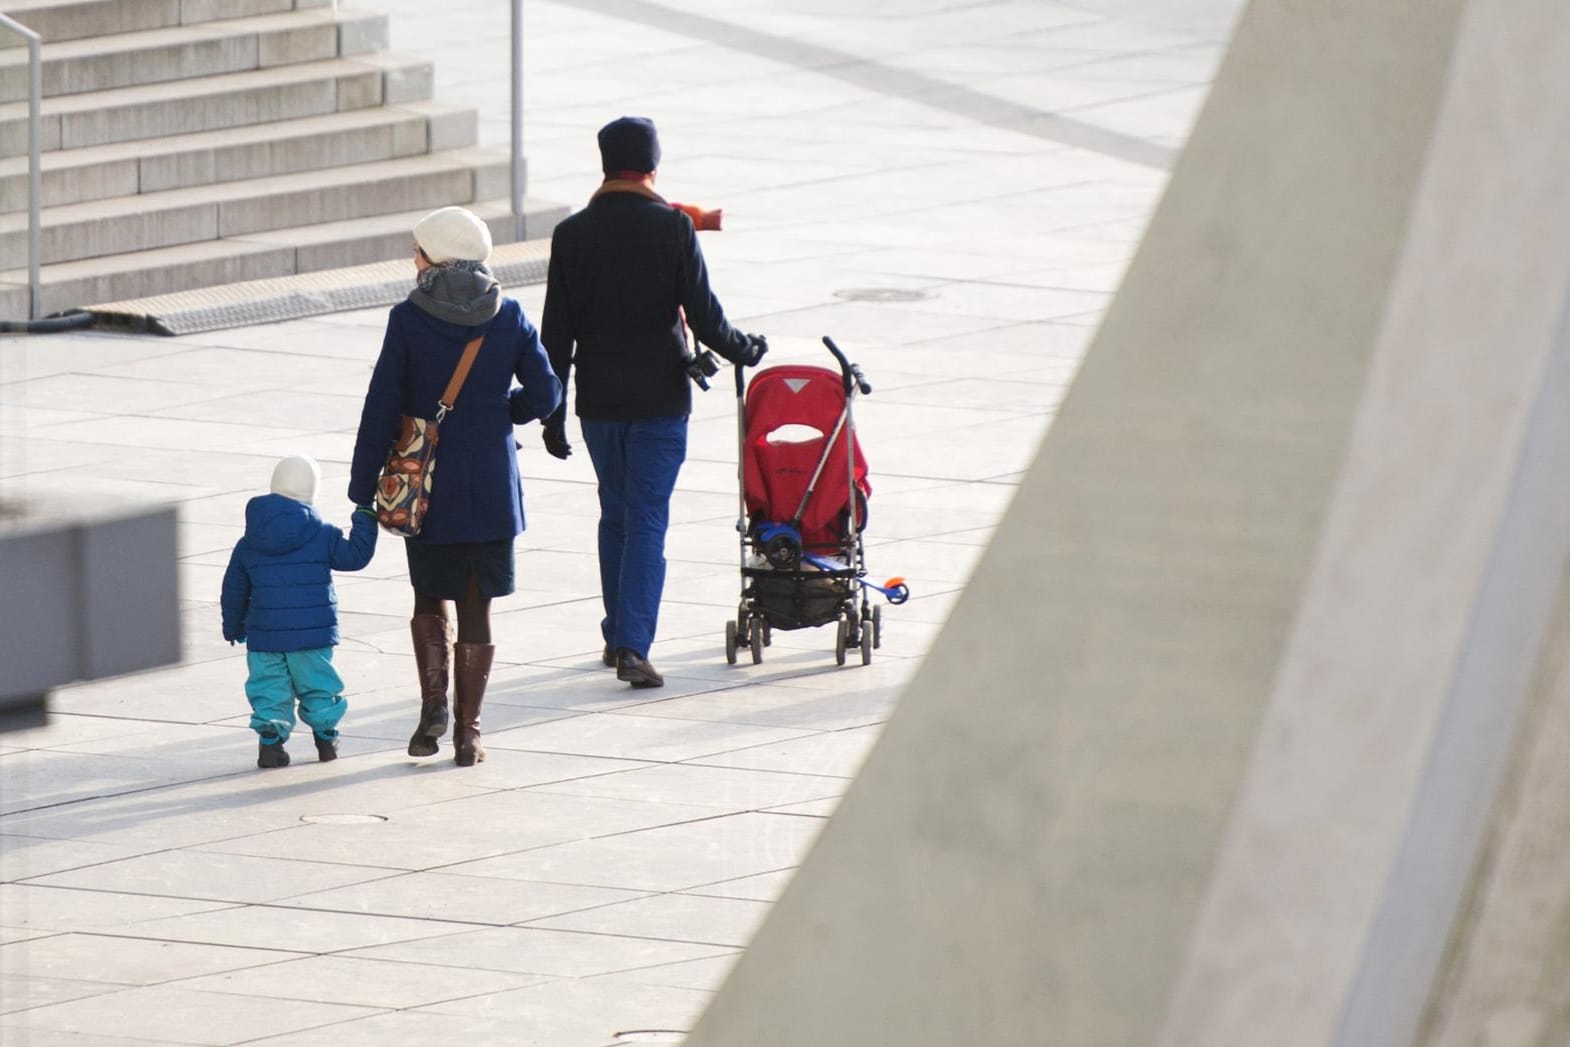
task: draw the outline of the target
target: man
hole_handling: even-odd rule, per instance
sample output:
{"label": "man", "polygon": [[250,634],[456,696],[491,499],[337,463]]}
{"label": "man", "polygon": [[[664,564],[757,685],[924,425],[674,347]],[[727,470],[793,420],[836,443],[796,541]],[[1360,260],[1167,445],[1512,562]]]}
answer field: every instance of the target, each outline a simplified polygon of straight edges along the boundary
{"label": "man", "polygon": [[[705,264],[691,219],[653,191],[661,151],[653,122],[644,117],[621,117],[599,130],[598,141],[605,180],[586,208],[562,221],[553,233],[541,334],[553,367],[565,388],[572,365],[577,364],[576,411],[598,480],[600,507],[598,546],[603,604],[604,663],[634,687],[660,687],[664,680],[649,661],[666,570],[663,550],[671,495],[686,452],[687,418],[692,407],[682,320],[692,327],[699,341],[738,366],[756,365],[768,347],[763,339],[733,329],[709,287]],[[547,451],[561,460],[570,455],[563,407],[546,420],[543,436]]]}

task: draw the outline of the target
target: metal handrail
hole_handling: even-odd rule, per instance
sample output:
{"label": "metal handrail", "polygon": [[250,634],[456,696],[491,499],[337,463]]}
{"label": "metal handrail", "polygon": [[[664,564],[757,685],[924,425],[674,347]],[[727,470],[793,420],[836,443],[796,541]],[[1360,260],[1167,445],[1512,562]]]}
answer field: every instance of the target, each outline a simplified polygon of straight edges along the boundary
{"label": "metal handrail", "polygon": [[29,89],[28,153],[29,157],[28,202],[28,259],[29,297],[28,320],[38,320],[41,284],[40,264],[41,244],[41,108],[42,88],[41,65],[41,35],[0,12],[0,25],[11,30],[26,40],[29,53],[30,84]]}

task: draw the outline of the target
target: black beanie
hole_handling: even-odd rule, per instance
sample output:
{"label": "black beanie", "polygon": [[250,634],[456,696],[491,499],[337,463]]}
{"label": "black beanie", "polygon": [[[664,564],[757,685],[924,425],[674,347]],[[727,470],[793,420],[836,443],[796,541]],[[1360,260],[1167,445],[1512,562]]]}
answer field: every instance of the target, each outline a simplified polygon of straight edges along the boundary
{"label": "black beanie", "polygon": [[646,173],[656,171],[661,158],[661,151],[653,122],[647,118],[623,116],[604,126],[598,133],[598,143],[602,158],[602,171],[608,174],[619,171],[628,171]]}

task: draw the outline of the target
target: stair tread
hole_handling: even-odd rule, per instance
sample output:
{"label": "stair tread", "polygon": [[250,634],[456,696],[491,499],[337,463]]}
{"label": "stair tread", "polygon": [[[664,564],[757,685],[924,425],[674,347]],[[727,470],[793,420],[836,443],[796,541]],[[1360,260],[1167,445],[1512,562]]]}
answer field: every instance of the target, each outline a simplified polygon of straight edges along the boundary
{"label": "stair tread", "polygon": [[[163,267],[194,261],[204,261],[223,257],[276,250],[278,245],[251,241],[244,238],[215,239],[92,258],[45,264],[40,267],[40,280],[43,285],[66,282],[88,276],[132,272],[155,266]],[[0,271],[0,283],[26,283],[26,270]]]}
{"label": "stair tread", "polygon": [[[275,251],[283,244],[309,244],[334,242],[320,235],[323,223],[290,228],[77,260],[46,264],[40,268],[40,281],[47,286],[98,274],[119,273],[238,255]],[[354,235],[335,239],[367,239],[396,231],[411,231],[414,223],[429,211],[421,209],[332,224],[349,228]],[[487,200],[464,205],[482,218],[497,218],[510,214],[510,202],[505,200]],[[554,202],[525,197],[525,212],[538,214],[562,207]],[[26,269],[0,270],[0,284],[26,284]]]}
{"label": "stair tread", "polygon": [[[318,245],[351,238],[376,236],[400,232],[412,234],[413,224],[430,213],[429,207],[318,224],[312,226],[247,233],[233,238],[274,246],[279,244]],[[462,205],[483,220],[499,218],[510,214],[510,200],[472,202]],[[531,203],[539,209],[549,205],[526,196],[525,205],[527,211]]]}
{"label": "stair tread", "polygon": [[5,13],[26,25],[26,16],[35,14],[84,6],[87,0],[8,0]]}
{"label": "stair tread", "polygon": [[153,29],[289,12],[296,9],[313,9],[328,6],[332,0],[205,0],[194,5],[182,0],[10,0],[5,5],[7,13],[43,36],[46,43],[127,33]]}
{"label": "stair tread", "polygon": [[[270,142],[282,142],[323,134],[339,133],[427,118],[427,114],[402,105],[354,110],[191,133],[46,152],[41,155],[42,169],[47,172],[131,159],[146,159],[197,151]],[[27,156],[0,158],[0,176],[24,174],[29,166]],[[455,111],[465,107],[450,106]]]}
{"label": "stair tread", "polygon": [[24,15],[83,7],[92,7],[104,0],[7,0],[6,13],[26,25]]}
{"label": "stair tread", "polygon": [[[42,58],[44,63],[143,51],[211,41],[244,37],[293,29],[337,25],[330,8],[315,8],[144,30],[42,44]],[[0,67],[27,64],[27,53],[21,49],[0,49]]]}
{"label": "stair tread", "polygon": [[[389,67],[430,65],[429,60],[397,57],[383,53],[302,63],[76,94],[46,97],[40,105],[44,117],[126,108],[135,105],[208,97],[261,88],[384,71]],[[27,119],[26,101],[0,103],[0,119]]]}
{"label": "stair tread", "polygon": [[[467,148],[345,166],[141,194],[107,198],[41,209],[41,224],[46,227],[85,221],[100,221],[121,216],[252,199],[280,193],[368,184],[388,179],[472,169],[481,164],[507,162],[505,151]],[[27,215],[15,212],[0,216],[0,232],[13,232],[27,227]]]}

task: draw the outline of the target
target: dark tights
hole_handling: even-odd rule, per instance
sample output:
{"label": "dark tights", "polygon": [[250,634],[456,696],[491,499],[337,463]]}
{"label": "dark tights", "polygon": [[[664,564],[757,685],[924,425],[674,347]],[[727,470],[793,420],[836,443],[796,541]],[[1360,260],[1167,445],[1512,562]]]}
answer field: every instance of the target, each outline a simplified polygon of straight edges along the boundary
{"label": "dark tights", "polygon": [[[491,635],[489,611],[490,599],[480,592],[475,577],[471,572],[464,595],[456,601],[457,619],[457,643],[491,644]],[[439,598],[428,596],[416,591],[414,609],[415,615],[436,615],[447,621],[446,602]]]}

